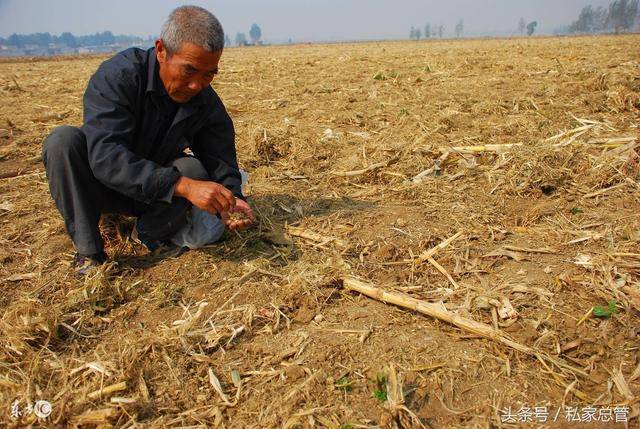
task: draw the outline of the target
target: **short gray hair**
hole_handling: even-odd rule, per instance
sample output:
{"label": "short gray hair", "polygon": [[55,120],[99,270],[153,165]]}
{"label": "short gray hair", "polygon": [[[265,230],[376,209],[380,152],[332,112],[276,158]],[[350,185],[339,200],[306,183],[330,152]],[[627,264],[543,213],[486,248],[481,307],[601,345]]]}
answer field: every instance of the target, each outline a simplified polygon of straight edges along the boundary
{"label": "short gray hair", "polygon": [[210,52],[214,52],[222,50],[224,46],[224,34],[223,29],[218,19],[210,12],[202,7],[194,6],[182,6],[173,10],[164,24],[160,36],[167,51],[170,55],[178,52],[181,48],[183,43],[191,43],[201,47]]}

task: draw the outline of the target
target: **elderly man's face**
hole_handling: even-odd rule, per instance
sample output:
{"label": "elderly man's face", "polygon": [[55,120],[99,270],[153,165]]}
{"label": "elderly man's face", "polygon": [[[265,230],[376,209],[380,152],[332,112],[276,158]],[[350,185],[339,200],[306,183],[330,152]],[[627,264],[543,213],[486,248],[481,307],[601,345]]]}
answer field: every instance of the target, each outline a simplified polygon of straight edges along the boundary
{"label": "elderly man's face", "polygon": [[218,64],[223,51],[209,52],[199,46],[189,43],[184,43],[179,51],[169,55],[161,39],[155,43],[157,58],[160,65],[159,75],[170,98],[179,103],[186,103],[203,89],[210,85],[213,78],[218,71]]}

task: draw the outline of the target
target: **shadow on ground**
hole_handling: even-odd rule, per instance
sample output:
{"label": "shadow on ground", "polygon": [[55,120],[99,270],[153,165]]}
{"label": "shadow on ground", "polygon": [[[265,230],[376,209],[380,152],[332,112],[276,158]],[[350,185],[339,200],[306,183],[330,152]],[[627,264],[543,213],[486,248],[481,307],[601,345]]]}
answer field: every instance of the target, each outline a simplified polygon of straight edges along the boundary
{"label": "shadow on ground", "polygon": [[[377,204],[346,197],[340,198],[302,198],[286,194],[276,194],[251,198],[249,202],[254,209],[258,221],[253,227],[239,233],[226,231],[220,241],[200,249],[191,250],[204,253],[227,261],[240,262],[260,258],[269,258],[284,254],[283,263],[298,260],[299,250],[286,234],[286,225],[295,225],[313,218],[327,217],[335,213],[341,213],[348,216],[353,213],[366,211],[376,208]],[[152,267],[166,259],[149,254],[140,246],[122,244],[122,252],[116,252],[115,259],[122,268],[130,268],[138,270]],[[131,217],[125,220],[126,225],[117,227],[117,235],[121,241],[132,227]],[[117,248],[117,243],[112,244]]]}

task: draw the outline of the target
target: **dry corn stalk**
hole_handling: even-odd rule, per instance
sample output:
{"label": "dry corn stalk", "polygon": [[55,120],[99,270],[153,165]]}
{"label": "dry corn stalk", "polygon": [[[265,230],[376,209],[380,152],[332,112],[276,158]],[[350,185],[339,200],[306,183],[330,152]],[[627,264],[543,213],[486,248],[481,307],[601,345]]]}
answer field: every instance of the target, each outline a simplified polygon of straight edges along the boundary
{"label": "dry corn stalk", "polygon": [[115,384],[111,385],[105,387],[90,393],[87,396],[88,399],[97,399],[102,397],[107,396],[113,393],[119,392],[127,389],[127,382],[120,382]]}
{"label": "dry corn stalk", "polygon": [[333,242],[339,247],[344,248],[348,247],[346,242],[338,238],[329,236],[325,236],[320,234],[313,231],[298,227],[288,226],[286,230],[287,234],[291,235],[291,236],[303,238],[307,240],[312,241],[317,243],[326,244]]}
{"label": "dry corn stalk", "polygon": [[411,309],[418,312],[438,319],[454,325],[464,330],[500,343],[521,352],[547,361],[563,369],[587,378],[589,376],[583,370],[576,368],[559,358],[555,358],[539,350],[519,343],[509,337],[503,332],[488,325],[449,312],[444,306],[419,300],[399,293],[386,291],[352,277],[348,277],[343,280],[343,285],[346,289],[358,292],[382,302],[396,305],[405,308]]}

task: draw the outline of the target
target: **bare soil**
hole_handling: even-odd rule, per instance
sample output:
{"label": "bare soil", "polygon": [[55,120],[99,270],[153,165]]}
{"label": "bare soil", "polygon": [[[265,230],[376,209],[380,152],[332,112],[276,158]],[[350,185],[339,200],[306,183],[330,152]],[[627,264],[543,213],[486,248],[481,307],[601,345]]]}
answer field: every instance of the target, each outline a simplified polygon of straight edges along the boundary
{"label": "bare soil", "polygon": [[[81,125],[82,95],[88,79],[104,58],[0,62],[0,425],[48,427],[404,428],[575,427],[638,427],[640,388],[640,166],[638,156],[640,97],[640,35],[625,36],[368,43],[226,49],[214,85],[235,121],[240,164],[250,175],[248,195],[260,222],[254,229],[226,235],[223,242],[170,259],[157,260],[122,234],[104,226],[112,264],[86,281],[75,279],[69,267],[74,250],[49,194],[40,158],[41,142],[55,125]],[[477,321],[535,352],[528,354],[446,322],[344,290],[343,279],[355,278],[381,289],[436,304],[450,314]],[[626,407],[628,422],[567,422],[563,407]],[[504,409],[521,410],[525,407],[563,411],[556,423],[504,423]],[[15,420],[10,416],[12,403],[22,408],[44,399],[53,405],[52,415],[38,422],[32,413]],[[418,256],[460,232],[454,240],[427,260]]]}

